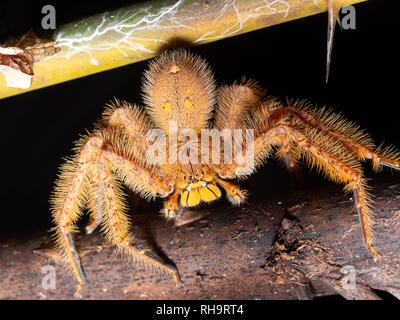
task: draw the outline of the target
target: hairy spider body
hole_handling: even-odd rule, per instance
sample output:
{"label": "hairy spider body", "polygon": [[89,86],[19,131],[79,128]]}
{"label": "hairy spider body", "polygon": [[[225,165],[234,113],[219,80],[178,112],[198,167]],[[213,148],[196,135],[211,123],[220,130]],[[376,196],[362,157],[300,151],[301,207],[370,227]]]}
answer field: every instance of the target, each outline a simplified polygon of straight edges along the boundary
{"label": "hairy spider body", "polygon": [[[77,230],[75,224],[87,207],[92,221],[85,230],[89,234],[100,224],[108,240],[117,246],[119,252],[135,261],[174,275],[177,285],[182,283],[177,269],[158,260],[147,252],[132,245],[134,238],[129,232],[129,223],[122,188],[123,184],[146,199],[158,197],[166,198],[162,212],[164,218],[172,219],[182,207],[194,207],[203,202],[211,202],[221,197],[223,189],[234,206],[243,203],[247,194],[227,180],[247,177],[275,150],[278,157],[284,161],[289,168],[295,168],[300,158],[316,167],[334,182],[345,184],[345,191],[353,191],[356,210],[360,216],[366,246],[374,255],[378,256],[372,245],[372,216],[370,195],[363,175],[360,160],[372,159],[373,167],[376,171],[383,165],[398,169],[400,164],[398,153],[390,149],[378,150],[369,136],[355,125],[347,121],[339,114],[313,107],[305,103],[295,102],[284,106],[275,99],[264,95],[255,82],[245,81],[228,86],[221,86],[217,92],[211,71],[205,61],[183,50],[178,50],[164,53],[152,62],[144,77],[144,109],[118,100],[109,106],[93,132],[79,141],[73,158],[67,160],[63,166],[51,200],[56,242],[79,283],[77,295],[85,281],[79,257],[73,242],[73,235]],[[218,142],[211,133],[229,133]],[[250,140],[251,152],[243,151]],[[227,144],[234,135],[233,144]]]}

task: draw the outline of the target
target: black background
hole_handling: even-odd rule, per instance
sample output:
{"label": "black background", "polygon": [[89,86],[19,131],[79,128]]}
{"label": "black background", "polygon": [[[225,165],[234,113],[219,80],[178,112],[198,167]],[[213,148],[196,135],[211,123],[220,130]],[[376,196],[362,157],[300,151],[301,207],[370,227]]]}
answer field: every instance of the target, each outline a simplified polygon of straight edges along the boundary
{"label": "black background", "polygon": [[[284,100],[288,97],[306,99],[321,106],[327,104],[368,130],[378,144],[383,142],[400,146],[398,85],[399,65],[399,51],[397,45],[399,36],[398,1],[370,1],[356,5],[356,30],[336,30],[329,83],[325,85],[325,72],[327,13],[313,16],[193,48],[192,51],[201,55],[208,60],[215,73],[218,83],[230,83],[245,76],[256,79],[273,95]],[[71,154],[70,150],[74,143],[101,115],[104,105],[114,97],[141,104],[140,90],[141,76],[147,65],[146,61],[16,96],[0,100],[0,151],[1,155],[0,196],[0,236],[29,230],[46,229],[52,227],[48,201],[62,158]],[[74,1],[31,1],[24,3],[13,1],[1,1],[0,6],[0,40],[26,32],[31,27],[40,28],[42,5],[51,4],[56,8],[58,25],[89,15],[130,3],[130,1],[113,1],[109,3]],[[288,190],[293,187],[288,173],[276,160],[272,159],[245,185],[253,195],[269,194]],[[303,188],[319,187],[327,183],[324,179],[304,169]],[[367,163],[365,175],[373,177]]]}

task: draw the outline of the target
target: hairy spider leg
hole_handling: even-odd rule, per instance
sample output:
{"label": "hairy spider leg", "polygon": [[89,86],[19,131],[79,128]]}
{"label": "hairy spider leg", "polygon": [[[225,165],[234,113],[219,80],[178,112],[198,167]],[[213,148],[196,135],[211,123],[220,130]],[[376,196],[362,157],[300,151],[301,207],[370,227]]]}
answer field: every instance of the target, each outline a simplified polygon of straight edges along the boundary
{"label": "hairy spider leg", "polygon": [[92,160],[98,155],[99,151],[98,145],[102,143],[102,139],[97,137],[93,137],[86,142],[80,153],[75,159],[69,160],[61,167],[61,173],[55,187],[55,191],[52,198],[52,204],[53,218],[56,225],[55,229],[55,238],[57,246],[64,257],[69,267],[75,275],[79,284],[75,296],[79,295],[82,287],[86,282],[79,257],[74,244],[73,237],[73,233],[77,233],[77,229],[74,225],[82,213],[82,209],[88,196],[87,193],[89,181],[88,177],[92,164]]}
{"label": "hairy spider leg", "polygon": [[[95,204],[96,216],[101,217],[100,221],[109,228],[113,228],[107,238],[117,245],[120,250],[132,257],[136,254],[143,258],[145,262],[149,262],[160,268],[173,274],[176,281],[180,285],[178,271],[174,267],[164,264],[139,250],[131,248],[129,235],[124,230],[129,227],[129,223],[120,212],[123,208],[119,193],[120,191],[117,180],[110,176],[111,172],[109,168],[113,168],[119,177],[128,187],[141,193],[145,196],[166,196],[172,191],[169,183],[156,176],[153,171],[119,155],[112,151],[105,141],[104,137],[94,136],[81,143],[83,146],[76,159],[69,161],[62,167],[61,174],[56,184],[55,192],[52,199],[53,205],[53,215],[56,225],[55,229],[56,242],[68,265],[75,275],[78,282],[78,288],[74,295],[79,296],[82,287],[86,282],[78,254],[75,248],[72,235],[77,231],[74,225],[82,213],[82,209],[87,201],[89,206]],[[103,135],[113,134],[111,130],[104,130]],[[91,188],[90,182],[96,186],[94,194]],[[118,149],[118,143],[114,147]],[[90,208],[93,213],[94,208]]]}
{"label": "hairy spider leg", "polygon": [[102,229],[109,241],[117,246],[118,251],[135,262],[142,263],[153,268],[161,271],[170,273],[173,275],[178,286],[183,286],[178,270],[173,266],[162,262],[154,257],[145,250],[141,250],[131,244],[133,240],[133,236],[129,234],[129,221],[125,213],[126,209],[123,201],[124,195],[121,189],[122,185],[114,176],[111,168],[116,162],[115,155],[106,150],[100,157],[99,166],[99,180],[98,184],[102,186],[103,193],[99,194],[100,200],[102,204],[103,216],[104,216]]}
{"label": "hairy spider leg", "polygon": [[353,191],[355,198],[355,207],[360,217],[364,236],[365,243],[368,249],[375,257],[379,257],[379,255],[372,246],[373,238],[372,230],[373,224],[373,219],[371,207],[371,201],[366,182],[362,177],[362,171],[356,160],[340,156],[341,151],[335,151],[335,147],[329,147],[321,137],[316,136],[312,139],[308,138],[302,131],[292,126],[282,124],[277,126],[286,132],[290,140],[294,143],[311,167],[317,167],[318,170],[322,170],[333,182],[345,184],[345,191]]}
{"label": "hairy spider leg", "polygon": [[[323,171],[333,182],[345,184],[345,191],[353,191],[356,195],[356,208],[361,220],[365,243],[370,252],[377,257],[379,256],[372,245],[373,238],[372,231],[372,222],[373,224],[370,195],[367,190],[367,186],[362,176],[362,171],[358,161],[350,156],[345,156],[344,148],[339,145],[330,144],[331,141],[324,139],[324,135],[320,134],[315,134],[310,138],[301,130],[289,125],[280,123],[270,128],[266,127],[259,131],[254,141],[254,152],[256,163],[261,164],[265,158],[269,156],[273,145],[281,146],[285,144],[291,145],[294,153],[299,153],[311,166]],[[237,165],[233,164],[224,166],[220,169],[222,176],[226,176],[231,178],[238,175],[244,165]]]}
{"label": "hairy spider leg", "polygon": [[[363,160],[370,159],[374,170],[377,171],[383,166],[398,170],[400,170],[400,156],[398,152],[390,147],[384,149],[380,148],[376,148],[371,138],[358,127],[344,119],[341,115],[327,111],[323,108],[318,111],[307,106],[295,106],[286,107],[276,111],[269,117],[269,126],[272,126],[286,118],[292,115],[294,123],[299,124],[304,126],[306,132],[315,137],[324,136],[331,138],[331,143],[339,143],[346,148],[348,152],[358,159]],[[364,238],[367,247],[374,256],[379,257],[378,253],[373,249],[372,244],[373,237],[372,232],[372,226],[373,222],[370,197],[366,190],[367,189],[365,181],[361,177],[361,172],[357,178],[353,175],[353,183],[353,187],[348,184],[345,189],[353,190],[355,205],[356,210],[360,217],[363,228]]]}
{"label": "hairy spider leg", "polygon": [[[345,120],[341,114],[336,114],[323,108],[318,110],[309,106],[300,103],[274,111],[268,118],[268,126],[271,127],[283,122],[292,116],[292,124],[302,126],[305,135],[313,136],[317,142],[325,140],[324,135],[329,141],[324,142],[325,145],[338,143],[346,149],[351,155],[360,160],[370,159],[374,170],[377,171],[383,166],[398,170],[400,169],[399,153],[392,148],[376,148],[371,138],[357,126]],[[370,197],[366,191],[366,184],[364,180],[353,176],[353,180],[358,180],[358,182],[353,184],[353,191],[356,209],[360,217],[363,228],[365,242],[369,250],[376,256],[378,255],[372,246],[372,224],[373,222]],[[300,155],[292,145],[293,153]],[[343,149],[339,153],[344,154]],[[351,189],[349,185],[345,189]]]}
{"label": "hairy spider leg", "polygon": [[[129,103],[115,99],[115,101],[107,105],[108,108],[104,111],[102,121],[109,128],[123,128],[127,137],[135,141],[135,152],[133,157],[140,158],[144,155],[146,150],[148,147],[148,142],[145,137],[151,127],[149,120],[142,108],[129,104]],[[87,234],[91,234],[101,224],[102,218],[97,208],[96,198],[96,194],[102,193],[101,189],[96,191],[96,185],[92,183],[89,183],[90,195],[88,203],[88,207],[91,213],[91,222],[85,229]],[[141,196],[147,197],[152,196],[147,193]],[[131,185],[134,183],[128,179],[127,183]],[[139,187],[135,185],[133,190],[135,190]],[[125,165],[129,167],[129,162]]]}
{"label": "hairy spider leg", "polygon": [[102,192],[102,190],[98,190],[99,187],[95,182],[91,181],[89,182],[88,191],[89,189],[88,204],[87,204],[90,214],[90,222],[85,228],[86,235],[87,234],[91,234],[96,230],[98,226],[100,226],[102,221],[101,210],[100,210],[98,201],[96,201],[96,196]]}
{"label": "hairy spider leg", "polygon": [[126,102],[115,99],[115,102],[107,105],[108,108],[104,111],[102,120],[100,124],[103,124],[109,128],[123,129],[126,136],[132,141],[134,141],[134,147],[131,151],[131,155],[133,158],[141,160],[145,155],[146,151],[152,142],[145,137],[152,128],[151,122],[143,109],[135,105],[132,105]]}
{"label": "hairy spider leg", "polygon": [[400,170],[400,155],[397,151],[390,147],[384,149],[380,148],[376,148],[371,138],[362,130],[357,126],[345,120],[341,114],[337,114],[323,108],[318,110],[307,106],[298,105],[294,104],[293,106],[285,107],[274,112],[269,119],[270,127],[288,117],[293,115],[293,121],[298,124],[304,125],[307,130],[314,130],[330,136],[334,140],[344,145],[349,152],[359,159],[363,161],[367,159],[371,160],[374,171],[378,171],[383,165],[393,169]]}
{"label": "hairy spider leg", "polygon": [[223,86],[219,89],[218,102],[218,106],[215,113],[215,128],[221,130],[228,129],[232,130],[246,127],[246,120],[254,110],[262,106],[262,101],[261,99],[264,93],[255,81],[242,79],[242,81],[236,84]]}

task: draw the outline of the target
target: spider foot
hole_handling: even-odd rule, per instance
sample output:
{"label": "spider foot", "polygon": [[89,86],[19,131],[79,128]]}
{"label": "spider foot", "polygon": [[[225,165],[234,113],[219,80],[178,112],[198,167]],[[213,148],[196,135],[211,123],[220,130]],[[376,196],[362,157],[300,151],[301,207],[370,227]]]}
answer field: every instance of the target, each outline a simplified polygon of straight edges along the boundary
{"label": "spider foot", "polygon": [[132,249],[150,263],[154,265],[155,267],[160,269],[173,275],[176,283],[177,287],[183,288],[184,286],[183,282],[179,273],[178,269],[174,266],[170,264],[165,263],[161,261],[157,258],[152,255],[149,250],[144,250],[137,247],[133,245],[128,245],[127,249],[131,250]]}
{"label": "spider foot", "polygon": [[84,282],[79,282],[76,290],[74,294],[74,297],[78,299],[82,299],[82,291],[84,284],[86,284],[85,280]]}

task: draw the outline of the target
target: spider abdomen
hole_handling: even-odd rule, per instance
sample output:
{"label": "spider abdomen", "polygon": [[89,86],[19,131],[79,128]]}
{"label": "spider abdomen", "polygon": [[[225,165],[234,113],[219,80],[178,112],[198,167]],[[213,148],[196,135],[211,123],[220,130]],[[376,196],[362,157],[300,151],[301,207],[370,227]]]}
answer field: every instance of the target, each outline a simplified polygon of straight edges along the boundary
{"label": "spider abdomen", "polygon": [[179,129],[190,128],[199,132],[206,125],[215,102],[215,86],[211,70],[203,59],[194,56],[183,50],[178,50],[161,56],[153,61],[150,65],[144,76],[144,100],[147,105],[147,109],[158,126],[168,133],[169,122],[175,121]]}

